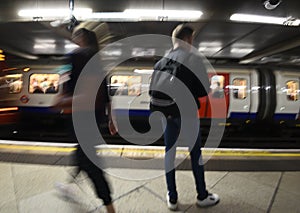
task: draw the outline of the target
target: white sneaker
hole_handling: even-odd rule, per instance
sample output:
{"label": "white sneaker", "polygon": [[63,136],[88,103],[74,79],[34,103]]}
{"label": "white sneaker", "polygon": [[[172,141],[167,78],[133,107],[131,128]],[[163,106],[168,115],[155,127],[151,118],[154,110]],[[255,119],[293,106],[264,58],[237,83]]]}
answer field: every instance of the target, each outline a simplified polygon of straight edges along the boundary
{"label": "white sneaker", "polygon": [[177,201],[173,200],[171,200],[168,193],[167,193],[166,197],[167,203],[168,208],[173,211],[175,211],[177,209],[178,205]]}
{"label": "white sneaker", "polygon": [[199,200],[198,198],[196,204],[200,207],[206,207],[216,205],[218,203],[220,199],[218,195],[216,194],[208,193],[207,199],[206,197],[204,200]]}

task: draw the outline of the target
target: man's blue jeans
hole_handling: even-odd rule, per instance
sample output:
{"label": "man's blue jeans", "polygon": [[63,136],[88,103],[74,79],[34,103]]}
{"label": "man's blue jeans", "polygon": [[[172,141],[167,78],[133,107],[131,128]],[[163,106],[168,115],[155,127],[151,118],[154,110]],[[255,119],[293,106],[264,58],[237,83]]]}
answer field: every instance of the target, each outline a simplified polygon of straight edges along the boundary
{"label": "man's blue jeans", "polygon": [[[165,166],[167,187],[169,194],[170,198],[174,200],[178,200],[178,194],[176,188],[175,171],[175,167],[174,165],[176,153],[176,148],[171,149],[176,142],[180,131],[181,123],[181,119],[178,117],[172,118],[174,117],[168,117],[166,120],[166,124],[163,120],[163,126],[165,130],[164,134],[165,150]],[[187,141],[189,144],[189,150],[191,159],[191,163],[196,185],[196,189],[198,194],[197,198],[201,200],[206,198],[208,194],[206,187],[204,173],[204,169],[202,164],[201,147],[201,139],[200,128],[199,130],[198,137],[193,147],[194,141]],[[184,139],[187,140],[189,139]]]}

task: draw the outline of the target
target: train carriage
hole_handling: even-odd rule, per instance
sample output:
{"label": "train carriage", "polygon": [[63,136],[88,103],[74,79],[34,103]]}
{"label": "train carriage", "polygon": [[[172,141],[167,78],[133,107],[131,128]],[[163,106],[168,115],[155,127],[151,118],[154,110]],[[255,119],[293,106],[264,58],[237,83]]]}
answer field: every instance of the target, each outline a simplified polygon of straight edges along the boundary
{"label": "train carriage", "polygon": [[[287,124],[296,128],[300,124],[299,115],[300,106],[299,93],[299,80],[300,76],[299,72],[284,70],[258,69],[243,67],[217,67],[214,72],[209,70],[208,74],[210,81],[210,90],[208,96],[200,98],[201,107],[199,113],[203,126],[209,126],[211,119],[220,119],[219,125],[226,125],[227,128],[238,126],[238,127],[249,124],[263,123],[267,120],[267,125]],[[71,106],[57,107],[58,100],[59,102],[63,94],[64,83],[68,80],[68,73],[70,67],[59,64],[55,65],[32,66],[30,71],[19,69],[7,71],[0,79],[1,106],[0,111],[2,124],[15,122],[16,123],[20,122],[20,114],[23,121],[32,121],[33,118],[51,121],[54,125],[58,118],[70,118]],[[107,77],[109,95],[112,101],[114,114],[120,119],[128,119],[124,116],[129,116],[135,129],[142,131],[146,131],[150,128],[148,120],[150,113],[149,107],[150,99],[148,92],[152,73],[151,66],[131,66],[120,66],[111,72]],[[225,119],[227,122],[220,122]],[[11,119],[4,119],[9,117],[9,114]]]}
{"label": "train carriage", "polygon": [[63,83],[67,81],[67,73],[70,69],[66,66],[58,65],[43,65],[38,66],[32,66],[29,68],[15,69],[7,71],[0,79],[1,87],[0,94],[1,92],[1,101],[0,106],[3,119],[1,120],[2,124],[7,124],[7,117],[14,117],[14,122],[20,122],[20,120],[25,120],[29,121],[33,119],[40,120],[51,120],[61,115],[60,109],[54,107],[57,103],[63,94]]}

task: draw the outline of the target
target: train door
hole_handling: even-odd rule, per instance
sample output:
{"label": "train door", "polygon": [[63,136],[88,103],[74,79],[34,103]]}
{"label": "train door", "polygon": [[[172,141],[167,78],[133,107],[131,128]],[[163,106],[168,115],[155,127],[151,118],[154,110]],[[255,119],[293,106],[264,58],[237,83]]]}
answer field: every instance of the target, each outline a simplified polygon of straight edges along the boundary
{"label": "train door", "polygon": [[199,99],[200,101],[201,109],[200,107],[199,114],[200,118],[205,118],[226,119],[226,116],[228,108],[229,100],[228,91],[229,75],[228,73],[219,72],[217,73],[209,73],[208,76],[210,80],[210,91],[208,95],[208,97],[203,97]]}
{"label": "train door", "polygon": [[244,72],[232,72],[230,75],[230,83],[228,87],[230,88],[229,101],[230,105],[229,103],[228,117],[233,119],[244,120],[249,119],[251,105],[250,86],[250,73]]}
{"label": "train door", "polygon": [[0,77],[0,125],[14,124],[18,122],[19,118],[18,107],[15,103],[18,98],[18,97],[22,90],[23,86],[24,78],[23,74],[17,73],[8,73],[8,74],[1,76]]}
{"label": "train door", "polygon": [[149,97],[148,93],[149,81],[150,75],[135,73],[117,72],[109,77],[109,92],[112,102],[114,111],[117,115],[122,116],[129,112],[130,115],[135,116],[141,117],[145,114],[149,115]]}
{"label": "train door", "polygon": [[295,72],[291,72],[275,71],[276,81],[276,93],[277,103],[275,111],[274,118],[276,120],[294,120],[296,119],[300,109],[299,90],[299,78],[300,74]]}
{"label": "train door", "polygon": [[[150,129],[148,122],[148,118],[150,114],[149,106],[150,100],[148,93],[151,74],[143,70],[142,71],[130,72],[121,71],[119,72],[115,72],[111,75],[110,75],[108,80],[109,84],[109,93],[112,103],[113,114],[115,118],[118,125],[123,124],[128,124],[128,120],[129,118],[132,127],[136,130],[143,132]],[[128,134],[130,135],[135,134],[131,130],[124,126],[121,130],[119,125],[119,131],[123,134]]]}

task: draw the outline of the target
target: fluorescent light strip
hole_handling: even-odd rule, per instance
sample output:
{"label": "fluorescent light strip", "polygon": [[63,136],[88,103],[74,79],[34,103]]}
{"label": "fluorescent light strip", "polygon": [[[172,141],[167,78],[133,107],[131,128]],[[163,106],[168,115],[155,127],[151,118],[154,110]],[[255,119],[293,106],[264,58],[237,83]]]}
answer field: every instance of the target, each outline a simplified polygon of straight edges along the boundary
{"label": "fluorescent light strip", "polygon": [[[151,20],[180,21],[193,21],[197,20],[204,14],[200,11],[192,10],[168,10],[134,9],[127,9],[123,12],[102,12],[92,13],[92,9],[88,8],[76,8],[73,13],[76,18],[83,19],[99,19],[111,21],[115,20],[120,21],[134,21]],[[18,15],[21,17],[27,17],[31,18],[35,17],[50,18],[58,18],[65,17],[71,14],[69,9],[50,8],[52,9],[24,9],[19,11]]]}
{"label": "fluorescent light strip", "polygon": [[68,43],[64,45],[64,48],[67,49],[75,49],[79,47],[78,45],[72,43]]}
{"label": "fluorescent light strip", "polygon": [[[52,9],[24,9],[19,11],[18,14],[21,17],[65,17],[69,15],[70,14],[70,10],[68,9],[64,9],[54,8]],[[76,8],[78,9],[74,9],[73,14],[76,16],[81,16],[79,17],[87,16],[92,13],[92,9],[88,8]]]}
{"label": "fluorescent light strip", "polygon": [[251,48],[233,48],[229,51],[232,53],[242,54],[246,54],[251,52],[255,49]]}
{"label": "fluorescent light strip", "polygon": [[298,19],[293,20],[295,21],[290,20],[290,18],[282,17],[264,16],[259,15],[243,14],[237,13],[232,15],[231,14],[230,20],[235,21],[242,22],[259,23],[272,24],[285,25],[289,25],[296,26],[300,24],[300,20]]}
{"label": "fluorescent light strip", "polygon": [[134,71],[135,73],[144,74],[152,74],[153,72],[153,70],[141,69],[135,69]]}
{"label": "fluorescent light strip", "polygon": [[222,49],[221,48],[221,47],[206,46],[202,46],[198,48],[199,51],[204,52],[217,52]]}
{"label": "fluorescent light strip", "polygon": [[34,47],[32,48],[37,49],[55,49],[56,48],[56,44],[34,44]]}
{"label": "fluorescent light strip", "polygon": [[139,16],[134,14],[127,14],[123,12],[100,12],[96,13],[92,13],[88,16],[86,18],[98,19],[113,20],[117,19],[124,20],[129,20],[133,19],[134,20],[138,20]]}
{"label": "fluorescent light strip", "polygon": [[35,39],[35,43],[44,44],[44,43],[51,44],[55,43],[55,40],[53,39]]}
{"label": "fluorescent light strip", "polygon": [[127,9],[123,12],[105,12],[93,13],[86,17],[87,18],[95,19],[110,20],[126,21],[130,20],[134,21],[153,20],[153,21],[162,20],[168,21],[172,20],[183,21],[189,21],[198,20],[201,16],[203,14],[201,11],[189,10],[161,10],[141,9]]}
{"label": "fluorescent light strip", "polygon": [[123,12],[126,14],[131,14],[136,15],[142,18],[143,17],[165,17],[169,19],[191,19],[195,20],[200,18],[201,17],[203,13],[201,11],[191,10],[158,10],[152,9],[154,10],[148,9],[127,9]]}

